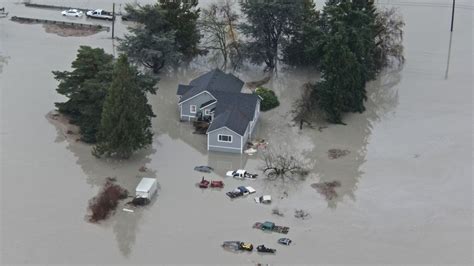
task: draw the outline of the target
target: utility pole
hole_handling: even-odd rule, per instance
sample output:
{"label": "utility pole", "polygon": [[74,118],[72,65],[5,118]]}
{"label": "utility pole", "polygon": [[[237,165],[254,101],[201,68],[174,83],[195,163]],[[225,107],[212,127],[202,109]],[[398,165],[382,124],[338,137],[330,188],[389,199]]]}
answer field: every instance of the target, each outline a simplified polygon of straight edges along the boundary
{"label": "utility pole", "polygon": [[451,27],[450,31],[453,32],[454,15],[455,13],[455,0],[453,0],[452,11]]}
{"label": "utility pole", "polygon": [[113,3],[112,14],[112,39],[114,39],[114,33],[115,17],[115,3]]}

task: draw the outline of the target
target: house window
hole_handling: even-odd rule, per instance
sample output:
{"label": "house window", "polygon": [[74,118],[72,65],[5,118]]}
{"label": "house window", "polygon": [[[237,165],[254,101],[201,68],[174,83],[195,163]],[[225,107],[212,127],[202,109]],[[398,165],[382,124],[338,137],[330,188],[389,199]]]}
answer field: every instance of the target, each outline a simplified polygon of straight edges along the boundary
{"label": "house window", "polygon": [[190,113],[194,113],[192,114],[196,113],[197,109],[197,106],[195,105],[190,105]]}
{"label": "house window", "polygon": [[210,116],[210,110],[208,109],[207,108],[204,112],[204,113],[206,116]]}
{"label": "house window", "polygon": [[232,143],[232,136],[230,135],[223,135],[219,134],[218,136],[218,140],[219,142],[223,142]]}

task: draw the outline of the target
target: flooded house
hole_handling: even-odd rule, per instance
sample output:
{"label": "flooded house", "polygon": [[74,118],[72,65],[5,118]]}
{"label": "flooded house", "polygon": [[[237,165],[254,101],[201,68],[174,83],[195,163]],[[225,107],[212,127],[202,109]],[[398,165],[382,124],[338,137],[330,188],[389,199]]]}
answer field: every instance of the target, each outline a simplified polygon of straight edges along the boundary
{"label": "flooded house", "polygon": [[260,113],[260,104],[261,98],[255,94],[242,93],[242,89],[244,82],[232,74],[223,72],[217,68],[200,76],[193,80],[187,85],[179,84],[177,91],[179,112],[181,121],[207,121],[210,123],[206,133],[207,137],[207,150],[237,153],[242,153],[247,142],[251,138]]}

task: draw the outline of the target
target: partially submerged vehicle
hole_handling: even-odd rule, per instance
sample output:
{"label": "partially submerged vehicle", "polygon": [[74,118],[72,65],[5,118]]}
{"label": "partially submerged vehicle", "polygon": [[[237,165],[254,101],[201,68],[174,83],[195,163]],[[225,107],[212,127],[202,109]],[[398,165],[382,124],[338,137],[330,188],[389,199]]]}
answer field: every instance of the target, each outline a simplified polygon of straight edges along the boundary
{"label": "partially submerged vehicle", "polygon": [[233,199],[234,198],[245,196],[251,194],[256,193],[256,190],[253,188],[249,186],[239,186],[239,187],[235,189],[232,191],[226,193],[226,195]]}
{"label": "partially submerged vehicle", "polygon": [[146,198],[150,200],[151,200],[154,195],[156,194],[157,190],[157,180],[154,178],[143,177],[138,185],[137,184],[136,191],[136,197],[139,198]]}
{"label": "partially submerged vehicle", "polygon": [[224,185],[223,181],[211,181],[210,186],[212,188],[223,188],[224,186]]}
{"label": "partially submerged vehicle", "polygon": [[263,223],[258,222],[253,225],[253,228],[259,229],[263,231],[277,232],[278,233],[287,234],[289,231],[289,227],[275,225],[275,223],[267,221],[266,221]]}
{"label": "partially submerged vehicle", "polygon": [[228,171],[226,174],[226,176],[233,177],[239,179],[247,179],[254,180],[256,179],[258,175],[256,174],[252,174],[247,172],[247,171],[243,169],[239,169],[235,171]]}
{"label": "partially submerged vehicle", "polygon": [[150,203],[153,196],[156,194],[157,190],[157,182],[155,178],[153,178],[143,177],[139,184],[137,185],[136,190],[135,196],[132,201],[131,200],[128,204],[135,206],[142,206],[146,205]]}
{"label": "partially submerged vehicle", "polygon": [[198,183],[199,188],[208,188],[210,183],[208,180],[204,179],[204,177],[202,177],[202,179],[199,184]]}
{"label": "partially submerged vehicle", "polygon": [[209,166],[197,166],[193,169],[196,171],[207,173],[211,173],[211,171],[215,170],[211,167]]}
{"label": "partially submerged vehicle", "polygon": [[278,238],[278,243],[283,245],[287,245],[287,246],[291,244],[292,240],[288,238],[280,238],[279,240]]}
{"label": "partially submerged vehicle", "polygon": [[275,253],[276,251],[276,249],[268,248],[263,245],[258,245],[260,246],[256,246],[258,247],[256,248],[258,252],[267,253]]}
{"label": "partially submerged vehicle", "polygon": [[271,195],[262,195],[264,196],[256,197],[254,199],[256,203],[270,204],[272,200],[271,197]]}
{"label": "partially submerged vehicle", "polygon": [[223,248],[228,249],[235,251],[253,251],[253,245],[250,243],[248,243],[240,241],[224,241],[222,245]]}
{"label": "partially submerged vehicle", "polygon": [[219,181],[214,180],[212,181],[206,180],[203,176],[201,180],[198,184],[198,187],[201,188],[209,188],[209,185],[212,188],[223,188],[224,186],[224,185],[223,181],[217,180]]}

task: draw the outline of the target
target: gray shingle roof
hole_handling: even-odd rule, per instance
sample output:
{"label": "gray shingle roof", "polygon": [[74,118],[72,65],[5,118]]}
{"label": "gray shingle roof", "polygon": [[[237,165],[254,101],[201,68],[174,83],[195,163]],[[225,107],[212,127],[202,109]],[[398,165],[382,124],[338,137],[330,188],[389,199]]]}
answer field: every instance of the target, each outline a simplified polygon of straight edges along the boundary
{"label": "gray shingle roof", "polygon": [[213,91],[210,92],[217,98],[217,104],[215,112],[215,116],[208,130],[208,132],[225,126],[243,136],[250,121],[252,121],[259,98],[256,94],[234,93],[228,93]]}
{"label": "gray shingle roof", "polygon": [[[207,132],[209,132],[222,127],[226,127],[243,136],[250,121],[252,121],[259,98],[256,94],[252,94],[240,93],[244,83],[238,78],[231,74],[227,74],[217,69],[215,69],[191,81],[189,85],[179,85],[177,94],[182,95],[180,103],[204,91],[209,92],[217,101],[214,113],[214,118]],[[201,104],[201,107],[211,104],[214,100]]]}
{"label": "gray shingle roof", "polygon": [[203,103],[203,104],[200,105],[200,108],[206,107],[207,106],[217,101],[213,99],[212,99],[208,101]]}
{"label": "gray shingle roof", "polygon": [[185,85],[179,84],[178,86],[177,95],[181,96],[191,89],[193,87],[189,85]]}
{"label": "gray shingle roof", "polygon": [[186,101],[188,99],[205,90],[209,91],[211,90],[215,91],[236,92],[240,92],[244,84],[244,82],[230,73],[227,74],[222,71],[218,69],[213,69],[215,70],[210,71],[191,81],[188,87],[192,87],[182,94],[179,93],[184,91],[184,88],[179,89],[181,85],[178,86],[178,90],[177,94],[182,96],[180,102]]}

